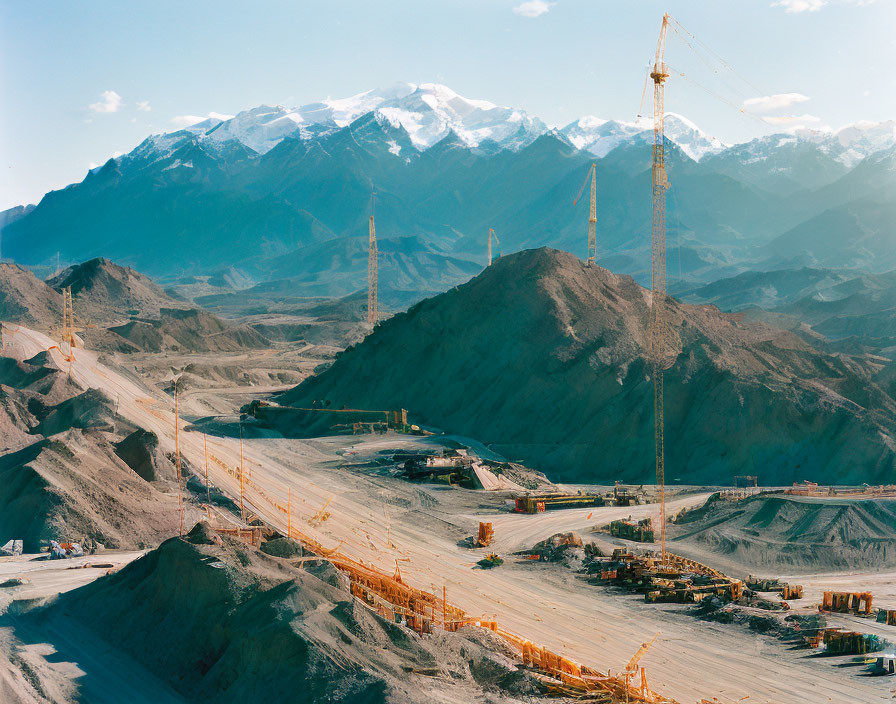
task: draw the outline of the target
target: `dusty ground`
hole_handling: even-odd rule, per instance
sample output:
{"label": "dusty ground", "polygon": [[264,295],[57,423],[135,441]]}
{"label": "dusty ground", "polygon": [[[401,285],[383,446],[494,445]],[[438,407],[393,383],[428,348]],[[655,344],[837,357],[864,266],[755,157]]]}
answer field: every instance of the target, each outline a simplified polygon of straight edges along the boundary
{"label": "dusty ground", "polygon": [[[657,506],[573,510],[531,517],[506,513],[505,497],[445,487],[414,485],[355,466],[387,449],[419,447],[433,441],[394,435],[358,438],[340,437],[301,441],[257,436],[247,424],[244,451],[246,473],[275,501],[286,504],[288,486],[293,492],[293,525],[323,543],[391,572],[398,565],[406,581],[424,587],[447,588],[448,598],[469,612],[497,618],[504,627],[584,663],[619,672],[643,640],[660,631],[660,637],[644,661],[653,688],[684,703],[714,697],[724,702],[743,700],[781,704],[812,702],[881,702],[890,699],[888,680],[862,678],[835,665],[847,663],[847,658],[809,659],[804,651],[789,651],[770,639],[733,627],[696,621],[671,605],[647,605],[639,597],[589,585],[565,571],[507,561],[503,567],[485,573],[472,567],[481,554],[457,545],[474,531],[480,519],[493,521],[496,535],[495,549],[504,555],[562,531],[586,531],[615,517],[650,515]],[[173,448],[173,421],[170,398],[138,379],[98,363],[94,354],[79,349],[71,366],[72,377],[83,386],[99,386],[115,394],[120,415],[158,434],[164,449]],[[239,441],[235,436],[235,416],[218,418],[216,436],[209,436],[209,452],[217,459],[210,464],[211,480],[232,496],[239,496],[239,484],[220,464],[233,469],[239,465]],[[207,391],[184,397],[182,431],[197,418],[225,405],[223,394]],[[10,353],[31,356],[54,343],[39,333],[17,328]],[[251,488],[245,498],[254,511],[276,526],[286,529],[286,517]],[[203,465],[203,435],[181,432],[181,449],[193,466]],[[330,519],[318,527],[310,527],[308,520],[332,496]],[[701,504],[708,494],[694,494],[674,501],[672,509]],[[837,578],[857,589],[868,583],[864,576]],[[881,576],[887,587],[896,596],[896,584]],[[815,590],[812,581],[801,576],[800,582]]]}
{"label": "dusty ground", "polygon": [[0,587],[0,700],[5,704],[35,704],[47,702],[68,702],[77,700],[99,704],[114,704],[124,701],[140,704],[179,704],[184,700],[135,660],[103,644],[96,635],[83,628],[50,633],[25,631],[7,611],[12,600],[40,600],[81,587],[106,574],[109,568],[90,565],[110,565],[118,569],[143,555],[144,551],[108,551],[101,554],[66,560],[34,561],[34,555],[0,558],[0,585],[13,577],[26,582],[16,587]]}

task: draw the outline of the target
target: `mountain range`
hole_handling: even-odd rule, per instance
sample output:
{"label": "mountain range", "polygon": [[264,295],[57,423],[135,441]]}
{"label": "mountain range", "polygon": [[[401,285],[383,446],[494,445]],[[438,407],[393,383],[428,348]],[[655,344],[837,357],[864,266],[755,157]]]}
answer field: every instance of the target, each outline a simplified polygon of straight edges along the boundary
{"label": "mountain range", "polygon": [[[642,120],[627,122],[584,117],[558,130],[520,110],[465,98],[438,84],[398,84],[389,88],[293,108],[260,106],[225,120],[214,117],[182,130],[149,137],[135,149],[88,172],[83,182],[47,194],[37,206],[0,213],[4,255],[28,265],[105,256],[164,280],[235,270],[244,282],[307,289],[309,295],[348,295],[367,283],[362,249],[369,214],[375,212],[381,251],[394,253],[383,261],[384,298],[407,302],[460,283],[482,266],[488,228],[497,230],[503,253],[546,244],[584,255],[588,204],[571,205],[592,162],[598,165],[598,255],[605,267],[649,281],[651,128]],[[670,188],[668,202],[669,277],[699,284],[744,272],[804,267],[851,267],[880,273],[896,267],[896,235],[891,224],[896,214],[896,122],[858,123],[833,133],[802,130],[728,146],[679,115],[666,118]]]}

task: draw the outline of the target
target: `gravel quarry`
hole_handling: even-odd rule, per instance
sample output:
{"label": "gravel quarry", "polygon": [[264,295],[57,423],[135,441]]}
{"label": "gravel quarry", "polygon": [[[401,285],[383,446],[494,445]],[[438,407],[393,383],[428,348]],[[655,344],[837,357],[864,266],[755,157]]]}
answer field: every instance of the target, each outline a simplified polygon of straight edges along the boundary
{"label": "gravel quarry", "polygon": [[[585,664],[618,672],[645,639],[660,631],[661,635],[645,659],[652,689],[685,703],[718,696],[720,701],[803,702],[806,690],[819,693],[820,701],[885,702],[888,688],[881,680],[846,677],[828,660],[811,659],[764,636],[728,625],[703,623],[669,605],[647,604],[637,597],[587,583],[565,570],[510,560],[486,573],[472,567],[484,553],[461,546],[464,540],[475,533],[480,520],[493,522],[496,538],[490,548],[506,556],[559,533],[576,532],[588,538],[591,529],[623,517],[656,516],[656,505],[565,510],[529,516],[507,513],[507,496],[440,485],[413,484],[376,469],[384,452],[433,448],[440,440],[393,434],[382,436],[337,436],[306,440],[285,440],[244,422],[243,461],[253,487],[264,487],[265,497],[252,488],[245,492],[246,505],[269,525],[286,532],[285,514],[271,507],[269,499],[285,505],[291,489],[294,521],[319,543],[392,574],[397,565],[404,581],[428,589],[445,589],[449,600],[469,612],[500,620],[501,626]],[[92,351],[78,349],[69,365],[54,348],[49,353],[80,388],[100,387],[118,399],[118,414],[132,424],[156,435],[162,452],[173,451],[174,421],[171,397],[134,376],[103,364]],[[218,434],[208,436],[210,481],[232,498],[239,498],[239,481],[233,476],[240,461],[240,441],[234,432],[237,415],[217,415]],[[184,397],[179,432],[181,452],[191,467],[204,467],[204,438],[194,421],[206,416],[213,391]],[[3,326],[8,354],[26,360],[55,346],[53,341],[40,333],[17,326]],[[667,506],[670,513],[703,505],[711,491],[674,495]],[[309,521],[328,502],[329,520],[311,525]]]}

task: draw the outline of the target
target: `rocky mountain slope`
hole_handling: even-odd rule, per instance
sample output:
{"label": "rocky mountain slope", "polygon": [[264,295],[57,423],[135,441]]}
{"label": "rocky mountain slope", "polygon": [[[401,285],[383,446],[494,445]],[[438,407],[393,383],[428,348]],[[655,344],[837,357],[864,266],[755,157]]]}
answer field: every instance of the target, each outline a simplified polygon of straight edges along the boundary
{"label": "rocky mountain slope", "polygon": [[[333,405],[368,409],[408,408],[414,420],[480,439],[508,457],[533,463],[554,479],[569,481],[652,481],[654,469],[652,383],[643,352],[650,294],[629,278],[599,268],[587,269],[576,256],[541,248],[504,257],[471,282],[423,302],[384,322],[362,343],[345,351],[330,368],[280,397],[283,403],[308,407],[314,399],[328,399]],[[746,321],[712,307],[672,303],[670,319],[679,339],[672,342],[678,358],[666,374],[667,480],[699,484],[731,481],[735,474],[757,474],[764,484],[785,484],[798,479],[851,483],[889,481],[896,466],[892,430],[896,413],[895,401],[871,380],[880,367],[864,357],[824,354],[789,332]]]}
{"label": "rocky mountain slope", "polygon": [[81,391],[66,373],[56,367],[45,352],[25,362],[0,356],[0,494],[0,535],[25,540],[25,551],[36,552],[47,539],[78,541],[85,537],[112,547],[141,547],[155,544],[176,530],[178,522],[177,502],[173,490],[175,474],[174,462],[157,451],[153,436],[134,427],[115,414],[115,400],[96,390]]}
{"label": "rocky mountain slope", "polygon": [[161,308],[187,308],[184,302],[173,299],[154,281],[147,276],[129,267],[123,267],[105,258],[97,258],[68,267],[47,280],[47,284],[59,292],[64,288],[71,288],[73,300],[77,300],[80,316],[96,323],[118,322],[134,316],[157,317]]}
{"label": "rocky mountain slope", "polygon": [[41,330],[47,330],[51,328],[61,326],[62,318],[62,296],[56,291],[38,278],[29,270],[12,263],[0,262],[0,320],[18,323]]}
{"label": "rocky mountain slope", "polygon": [[698,287],[679,287],[678,294],[683,300],[693,303],[710,303],[729,311],[743,311],[751,317],[770,320],[816,339],[829,341],[832,349],[865,349],[878,352],[891,359],[896,343],[896,271],[875,275],[854,270],[801,268],[761,272],[753,271]]}
{"label": "rocky mountain slope", "polygon": [[[4,253],[26,264],[46,264],[59,253],[70,262],[103,255],[167,280],[210,275],[233,266],[239,279],[260,283],[287,279],[314,296],[328,278],[342,282],[338,296],[364,286],[364,273],[350,255],[304,261],[307,253],[352,249],[364,236],[375,189],[379,237],[395,241],[397,253],[413,263],[383,261],[402,281],[398,291],[421,297],[464,281],[462,262],[484,262],[484,238],[490,226],[498,231],[505,253],[546,244],[584,254],[587,207],[570,205],[592,161],[598,161],[598,253],[607,267],[646,282],[650,202],[650,148],[644,124],[584,118],[556,131],[521,111],[464,98],[440,85],[394,87],[293,109],[263,106],[227,120],[209,120],[178,132],[150,137],[131,152],[89,172],[81,183],[46,195],[34,210],[20,212],[3,227]],[[888,169],[896,143],[891,124],[857,125],[839,132],[771,136],[729,149],[680,116],[668,116],[670,277],[706,282],[751,268],[851,265],[875,271],[896,266],[891,253],[894,192]],[[421,241],[427,245],[426,266],[415,267]],[[445,270],[438,282],[427,275],[435,268]]]}
{"label": "rocky mountain slope", "polygon": [[101,258],[68,267],[45,283],[28,270],[13,264],[0,263],[0,320],[21,324],[43,330],[60,331],[62,320],[62,288],[71,287],[78,336],[90,347],[123,352],[159,352],[165,350],[191,352],[226,352],[267,347],[270,341],[250,326],[232,323],[167,294],[158,284],[144,274]]}

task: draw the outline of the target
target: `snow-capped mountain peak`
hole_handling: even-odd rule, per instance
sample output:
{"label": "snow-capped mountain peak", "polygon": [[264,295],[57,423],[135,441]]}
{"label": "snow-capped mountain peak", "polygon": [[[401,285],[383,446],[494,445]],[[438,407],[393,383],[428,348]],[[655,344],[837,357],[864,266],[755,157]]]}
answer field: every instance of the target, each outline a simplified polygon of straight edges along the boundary
{"label": "snow-capped mountain peak", "polygon": [[[263,106],[244,111],[227,121],[209,119],[186,129],[190,132],[218,142],[236,139],[259,153],[265,153],[287,136],[305,139],[320,133],[320,129],[308,132],[313,125],[331,131],[344,127],[368,112],[376,112],[394,125],[405,128],[417,149],[426,149],[442,139],[451,131],[455,132],[465,144],[474,147],[488,138],[499,143],[511,138],[514,145],[521,146],[520,131],[522,127],[531,141],[548,129],[544,123],[521,110],[500,106],[488,101],[466,98],[444,85],[432,83],[419,84],[397,83],[386,88],[367,91],[347,98],[330,98],[294,108]],[[158,141],[159,147],[167,141],[163,139]]]}
{"label": "snow-capped mountain peak", "polygon": [[[461,143],[473,148],[487,142],[490,149],[521,149],[550,130],[544,122],[520,109],[498,105],[486,100],[466,98],[443,84],[399,82],[383,88],[370,90],[345,98],[330,98],[293,108],[263,105],[241,112],[232,118],[212,117],[179,131],[151,137],[140,147],[162,153],[169,152],[187,132],[203,142],[222,144],[234,140],[263,155],[286,138],[310,140],[348,126],[363,115],[373,113],[377,119],[407,132],[413,147],[422,152],[453,133]],[[801,128],[785,135],[766,136],[738,146],[738,153],[749,159],[762,160],[769,151],[780,147],[783,139],[809,142],[847,166],[853,166],[868,155],[896,144],[896,121],[878,122],[857,122],[834,132]],[[653,139],[653,118],[639,118],[633,121],[608,120],[589,114],[561,128],[558,132],[578,149],[586,150],[601,158],[623,143],[648,143]],[[695,161],[725,151],[730,146],[701,129],[689,119],[677,113],[665,113],[665,137]]]}
{"label": "snow-capped mountain peak", "polygon": [[[653,118],[640,118],[631,122],[605,120],[592,116],[586,116],[564,127],[561,131],[577,148],[587,150],[601,158],[624,142],[631,141],[648,141],[653,139]],[[665,113],[665,138],[675,143],[692,159],[698,160],[707,154],[725,149],[727,145],[699,129],[693,122],[676,113]]]}

